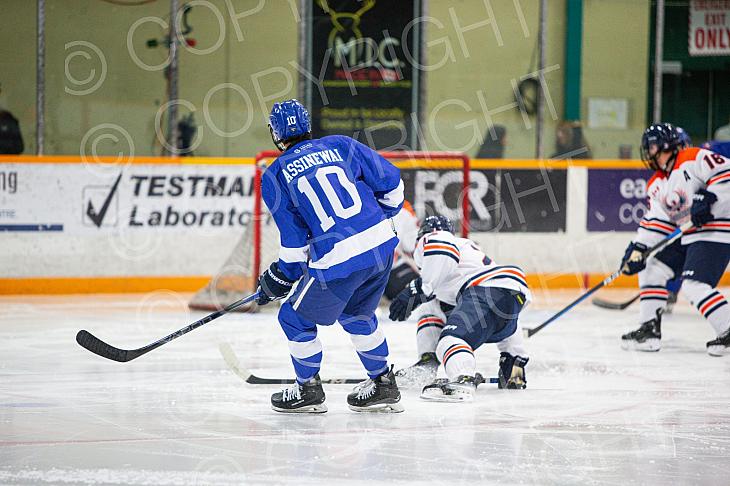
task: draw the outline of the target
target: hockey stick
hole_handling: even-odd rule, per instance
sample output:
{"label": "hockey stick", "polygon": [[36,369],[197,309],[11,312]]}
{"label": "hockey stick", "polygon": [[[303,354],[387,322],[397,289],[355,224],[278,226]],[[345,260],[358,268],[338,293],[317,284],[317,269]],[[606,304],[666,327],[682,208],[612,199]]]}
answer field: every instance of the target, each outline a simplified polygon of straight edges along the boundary
{"label": "hockey stick", "polygon": [[[238,376],[243,379],[246,383],[253,384],[293,384],[296,379],[280,378],[265,378],[259,377],[253,374],[241,364],[238,358],[232,348],[228,343],[220,343],[219,350],[229,368]],[[325,384],[354,384],[361,383],[366,378],[348,378],[346,379],[324,379],[320,381]]]}
{"label": "hockey stick", "polygon": [[[219,350],[229,368],[238,376],[244,380],[247,384],[262,385],[293,384],[296,379],[284,378],[263,378],[255,375],[242,365],[232,348],[228,343],[220,343]],[[362,382],[366,379],[360,378],[336,378],[334,379],[321,379],[322,384],[357,384]],[[477,373],[477,385],[487,382],[481,374]],[[488,382],[494,384],[499,382],[498,378],[490,377]]]}
{"label": "hockey stick", "polygon": [[[527,338],[531,337],[545,327],[560,317],[601,288],[609,284],[621,275],[623,267],[621,267],[598,284],[593,287],[581,296],[572,302],[560,311],[538,326],[527,330]],[[676,229],[662,240],[644,252],[644,258],[648,258],[652,254],[669,244],[682,235],[686,231],[692,227],[691,223],[687,223],[681,227]]]}
{"label": "hockey stick", "polygon": [[81,330],[77,333],[76,338],[77,343],[93,353],[105,358],[119,362],[127,362],[137,358],[183,335],[234,310],[234,309],[251,302],[258,297],[258,293],[254,293],[235,302],[218,311],[214,312],[191,324],[148,345],[137,349],[130,350],[126,350],[114,347],[104,342],[85,330]]}
{"label": "hockey stick", "polygon": [[639,299],[640,295],[641,294],[637,294],[629,300],[625,302],[613,302],[602,299],[597,297],[592,300],[593,305],[601,308],[615,310],[623,310],[632,305],[635,301]]}
{"label": "hockey stick", "polygon": [[[481,384],[486,383],[488,379],[484,377],[484,376],[477,372],[475,376],[475,380],[477,387]],[[488,382],[491,384],[498,384],[499,382],[499,378],[495,377],[489,377]]]}

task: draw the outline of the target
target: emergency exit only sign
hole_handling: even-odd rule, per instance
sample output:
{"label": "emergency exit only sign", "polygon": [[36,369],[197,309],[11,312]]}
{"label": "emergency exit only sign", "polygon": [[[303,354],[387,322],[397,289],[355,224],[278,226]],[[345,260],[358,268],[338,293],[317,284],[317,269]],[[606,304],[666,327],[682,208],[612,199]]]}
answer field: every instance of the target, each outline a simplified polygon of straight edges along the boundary
{"label": "emergency exit only sign", "polygon": [[692,0],[690,4],[689,27],[689,54],[693,56],[730,56],[730,0]]}

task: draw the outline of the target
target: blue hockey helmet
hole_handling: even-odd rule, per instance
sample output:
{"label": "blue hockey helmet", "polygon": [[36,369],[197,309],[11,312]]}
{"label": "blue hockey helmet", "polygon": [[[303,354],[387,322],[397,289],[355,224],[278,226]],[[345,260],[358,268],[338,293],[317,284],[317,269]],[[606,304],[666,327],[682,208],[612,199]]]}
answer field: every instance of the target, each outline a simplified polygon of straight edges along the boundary
{"label": "blue hockey helmet", "polygon": [[435,231],[447,231],[454,234],[454,229],[453,224],[448,217],[440,215],[426,217],[420,224],[419,233],[418,231],[417,239],[419,239],[426,234]]}
{"label": "blue hockey helmet", "polygon": [[297,99],[291,99],[279,103],[275,103],[269,115],[269,126],[272,139],[277,148],[283,151],[286,147],[285,143],[295,140],[304,138],[311,133],[311,126],[310,115],[304,106]]}
{"label": "blue hockey helmet", "polygon": [[[641,158],[648,167],[653,170],[661,170],[665,172],[670,172],[676,155],[683,145],[678,130],[671,124],[665,122],[660,124],[653,124],[646,129],[642,137],[641,144]],[[658,155],[663,152],[671,152],[672,154],[665,167],[660,167],[657,159]]]}
{"label": "blue hockey helmet", "polygon": [[680,148],[682,149],[687,148],[692,146],[692,142],[691,138],[687,132],[681,127],[675,125],[676,130],[680,141]]}

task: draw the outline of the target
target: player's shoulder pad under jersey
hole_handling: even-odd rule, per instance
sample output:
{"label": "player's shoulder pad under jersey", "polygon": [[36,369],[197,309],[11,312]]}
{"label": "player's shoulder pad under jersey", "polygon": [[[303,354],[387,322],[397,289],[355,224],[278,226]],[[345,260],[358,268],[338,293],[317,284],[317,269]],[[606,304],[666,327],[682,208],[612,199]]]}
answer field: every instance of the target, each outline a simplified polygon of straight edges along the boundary
{"label": "player's shoulder pad under jersey", "polygon": [[354,152],[360,152],[364,149],[368,149],[370,148],[351,137],[341,135],[330,135],[320,138],[319,140],[323,145],[335,146],[345,150],[347,153]]}
{"label": "player's shoulder pad under jersey", "polygon": [[443,256],[448,257],[454,260],[458,263],[461,257],[459,247],[456,240],[456,237],[448,231],[435,231],[424,236],[422,240],[424,258],[431,256]]}
{"label": "player's shoulder pad under jersey", "polygon": [[[262,172],[261,176],[261,180],[262,188],[268,186],[270,187],[271,184],[277,185],[277,179],[281,171],[281,162],[279,157],[269,164]],[[262,197],[268,194],[262,191]]]}
{"label": "player's shoulder pad under jersey", "polygon": [[701,158],[701,153],[703,149],[696,147],[691,147],[680,150],[677,154],[674,168],[675,170],[680,168],[684,164],[693,162]]}

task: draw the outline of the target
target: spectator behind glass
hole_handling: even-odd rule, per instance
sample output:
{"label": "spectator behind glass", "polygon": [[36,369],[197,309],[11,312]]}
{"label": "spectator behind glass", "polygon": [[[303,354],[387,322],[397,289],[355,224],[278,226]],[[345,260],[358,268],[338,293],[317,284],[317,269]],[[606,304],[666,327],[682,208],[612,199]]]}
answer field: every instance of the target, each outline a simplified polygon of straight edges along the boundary
{"label": "spectator behind glass", "polygon": [[551,155],[551,158],[556,159],[570,158],[573,159],[591,159],[592,155],[589,147],[583,135],[581,126],[579,122],[562,121],[557,127],[556,132],[555,153]]}
{"label": "spectator behind glass", "polygon": [[475,158],[492,159],[503,158],[506,144],[506,128],[501,125],[494,125],[491,130],[488,129],[485,135],[484,140],[475,157]]}
{"label": "spectator behind glass", "polygon": [[729,123],[725,125],[718,127],[714,134],[714,140],[719,141],[730,141],[730,118]]}
{"label": "spectator behind glass", "polygon": [[4,110],[0,110],[0,154],[7,154],[14,155],[22,153],[24,149],[24,145],[18,121],[10,112]]}

